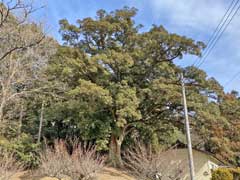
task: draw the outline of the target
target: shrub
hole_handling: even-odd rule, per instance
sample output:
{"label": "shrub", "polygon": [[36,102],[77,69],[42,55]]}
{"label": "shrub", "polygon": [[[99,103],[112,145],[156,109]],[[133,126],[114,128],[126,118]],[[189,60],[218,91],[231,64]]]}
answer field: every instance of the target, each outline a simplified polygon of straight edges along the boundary
{"label": "shrub", "polygon": [[14,175],[22,170],[21,165],[18,163],[17,162],[14,157],[13,154],[7,151],[2,148],[0,148],[0,180],[8,180]]}
{"label": "shrub", "polygon": [[104,158],[96,154],[96,148],[93,146],[86,146],[79,144],[73,147],[72,153],[70,155],[67,149],[66,145],[64,141],[55,141],[53,149],[48,147],[44,153],[42,153],[40,157],[41,163],[38,174],[45,176],[54,177],[59,179],[65,176],[67,176],[75,180],[83,180],[81,179],[88,180],[94,178],[95,173],[103,168]]}
{"label": "shrub", "polygon": [[213,170],[212,176],[212,180],[233,180],[233,175],[230,170],[231,169],[224,168],[220,168],[218,169],[214,171]]}
{"label": "shrub", "polygon": [[125,158],[124,162],[126,167],[128,168],[129,172],[139,180],[148,180],[167,179],[176,180],[183,176],[185,169],[183,163],[183,161],[179,161],[169,162],[167,157],[165,155],[169,152],[156,153],[149,148],[145,148],[147,147],[143,145],[138,145],[134,148],[130,149],[125,153],[124,158]]}
{"label": "shrub", "polygon": [[228,170],[232,173],[233,177],[234,180],[240,180],[240,167],[236,168],[231,168]]}
{"label": "shrub", "polygon": [[11,143],[11,151],[13,152],[17,159],[19,161],[23,164],[25,168],[34,168],[38,167],[39,163],[39,156],[40,148],[39,144],[36,144],[32,138],[28,135],[27,134],[23,134],[17,139],[16,139],[12,142]]}
{"label": "shrub", "polygon": [[13,139],[12,139],[9,141],[2,137],[0,137],[0,147],[6,149],[13,154],[14,154],[14,156],[24,167],[25,168],[29,169],[30,168],[36,168],[39,164],[39,158],[40,146],[34,142],[34,141],[30,136],[26,134],[22,134],[20,137]]}

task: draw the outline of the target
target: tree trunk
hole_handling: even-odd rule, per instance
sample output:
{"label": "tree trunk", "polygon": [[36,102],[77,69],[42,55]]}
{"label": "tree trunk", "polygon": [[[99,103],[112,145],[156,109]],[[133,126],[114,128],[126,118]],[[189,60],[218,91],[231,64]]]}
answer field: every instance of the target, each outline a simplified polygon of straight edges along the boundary
{"label": "tree trunk", "polygon": [[123,164],[121,156],[121,146],[123,141],[123,137],[125,136],[121,135],[118,137],[116,137],[116,136],[112,134],[111,136],[111,140],[109,150],[109,159],[112,165],[112,166],[117,167],[123,167]]}
{"label": "tree trunk", "polygon": [[21,108],[19,118],[19,123],[18,132],[18,136],[19,138],[22,132],[22,124],[23,116],[23,112],[24,108],[22,103],[21,105]]}
{"label": "tree trunk", "polygon": [[37,143],[40,143],[42,131],[43,118],[44,108],[44,102],[43,100],[42,104],[40,118],[39,127],[38,138]]}
{"label": "tree trunk", "polygon": [[0,105],[0,122],[4,121],[3,120],[4,111],[3,113],[4,110],[5,102],[5,98],[3,96],[2,101]]}

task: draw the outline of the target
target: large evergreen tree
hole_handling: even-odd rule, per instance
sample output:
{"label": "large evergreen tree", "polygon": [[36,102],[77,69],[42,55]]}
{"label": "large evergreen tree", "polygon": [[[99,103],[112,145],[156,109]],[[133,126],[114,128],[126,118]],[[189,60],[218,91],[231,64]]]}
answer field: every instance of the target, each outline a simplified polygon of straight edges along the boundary
{"label": "large evergreen tree", "polygon": [[[135,25],[133,18],[137,11],[133,8],[129,8],[125,8],[108,13],[103,10],[98,11],[96,19],[86,18],[82,20],[78,20],[76,25],[69,24],[67,20],[60,20],[61,27],[60,31],[64,42],[64,46],[60,48],[56,56],[52,61],[49,71],[54,80],[64,82],[66,86],[66,94],[67,98],[58,104],[54,109],[57,110],[61,109],[62,115],[53,117],[60,129],[67,124],[68,131],[79,129],[79,133],[86,139],[94,139],[104,147],[108,146],[111,163],[116,166],[122,166],[121,155],[121,146],[126,136],[135,130],[155,126],[152,131],[157,132],[159,131],[164,132],[164,128],[168,129],[170,125],[179,123],[179,114],[182,110],[181,105],[181,90],[178,84],[178,73],[181,69],[172,63],[176,59],[181,59],[185,54],[200,55],[201,49],[205,46],[200,42],[196,42],[189,38],[168,32],[163,26],[154,26],[147,32],[139,32],[140,25]],[[172,130],[178,132],[178,129],[176,125]],[[59,123],[59,120],[65,123]]]}

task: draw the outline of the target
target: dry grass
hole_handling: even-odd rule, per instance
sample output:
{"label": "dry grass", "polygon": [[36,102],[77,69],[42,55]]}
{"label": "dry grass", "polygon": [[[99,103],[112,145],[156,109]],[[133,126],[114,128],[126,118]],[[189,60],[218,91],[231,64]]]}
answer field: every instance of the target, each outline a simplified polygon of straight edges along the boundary
{"label": "dry grass", "polygon": [[97,155],[95,146],[90,146],[78,144],[74,145],[72,153],[70,155],[65,144],[65,142],[61,141],[56,141],[53,149],[47,148],[45,152],[41,156],[41,164],[37,174],[43,175],[41,176],[55,177],[59,179],[64,178],[62,177],[67,176],[75,180],[89,180],[94,178],[97,172],[103,168],[104,158],[98,155]]}
{"label": "dry grass", "polygon": [[[105,167],[104,169],[97,173],[96,178],[96,180],[137,180],[133,177],[129,176],[126,172],[118,170],[114,168],[109,167]],[[57,180],[56,178],[46,177],[39,177],[35,176],[29,172],[21,172],[23,173],[18,173],[15,177],[10,179],[11,180]]]}
{"label": "dry grass", "polygon": [[138,180],[136,179],[128,174],[129,173],[120,170],[114,169],[116,168],[107,167],[105,168],[101,172],[97,174],[97,180]]}
{"label": "dry grass", "polygon": [[10,153],[7,151],[1,148],[0,149],[0,180],[8,180],[16,174],[21,171],[22,171],[22,167],[15,159],[12,153]]}
{"label": "dry grass", "polygon": [[181,177],[183,176],[184,172],[183,172],[185,168],[183,166],[184,162],[178,161],[169,162],[167,156],[168,152],[162,152],[158,153],[154,152],[150,149],[146,148],[146,146],[138,144],[135,148],[129,149],[125,154],[125,165],[128,169],[128,172],[135,176],[138,180],[177,180]]}

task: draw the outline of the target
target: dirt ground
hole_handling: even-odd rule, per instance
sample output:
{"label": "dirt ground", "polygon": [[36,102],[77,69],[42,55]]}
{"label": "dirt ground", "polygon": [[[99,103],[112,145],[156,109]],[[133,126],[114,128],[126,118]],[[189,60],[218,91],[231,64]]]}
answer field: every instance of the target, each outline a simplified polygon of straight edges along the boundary
{"label": "dirt ground", "polygon": [[[128,175],[126,172],[122,171],[112,168],[104,168],[104,170],[100,173],[97,174],[97,180],[136,180],[136,179]],[[46,178],[48,177],[42,178],[38,178],[36,179],[36,177],[33,179],[25,174],[27,174],[27,173],[25,172],[23,172],[16,175],[16,176],[11,179],[12,180],[43,180],[58,180],[54,178]]]}
{"label": "dirt ground", "polygon": [[104,172],[99,173],[97,178],[99,179],[97,180],[135,180],[134,178],[130,176],[125,172],[117,170],[113,168],[106,168],[102,171]]}

